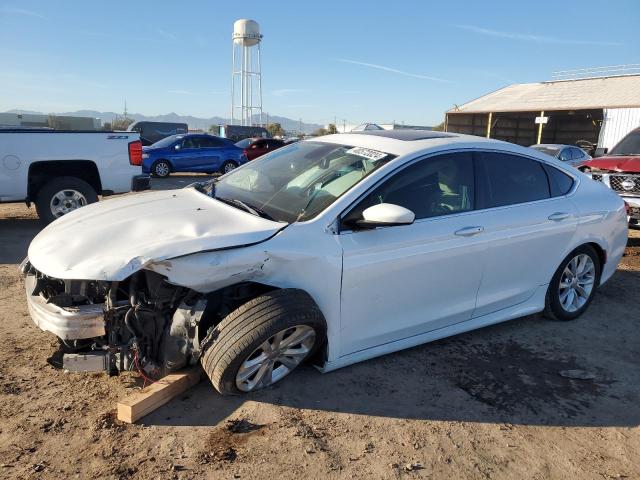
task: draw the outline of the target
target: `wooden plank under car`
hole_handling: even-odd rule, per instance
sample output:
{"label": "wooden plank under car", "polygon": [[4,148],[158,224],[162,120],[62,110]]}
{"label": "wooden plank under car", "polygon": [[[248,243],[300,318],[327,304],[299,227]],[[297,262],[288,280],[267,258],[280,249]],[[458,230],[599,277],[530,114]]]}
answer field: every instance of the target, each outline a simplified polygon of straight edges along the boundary
{"label": "wooden plank under car", "polygon": [[166,376],[137,392],[118,402],[117,407],[117,419],[127,423],[133,423],[155,410],[198,383],[201,378],[201,369],[199,365],[198,366],[170,374]]}

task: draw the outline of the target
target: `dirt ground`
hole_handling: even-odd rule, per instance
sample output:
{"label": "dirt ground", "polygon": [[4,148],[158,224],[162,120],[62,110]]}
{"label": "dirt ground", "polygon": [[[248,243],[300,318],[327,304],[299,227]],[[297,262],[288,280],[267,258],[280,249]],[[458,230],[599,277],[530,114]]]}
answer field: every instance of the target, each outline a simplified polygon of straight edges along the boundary
{"label": "dirt ground", "polygon": [[20,205],[3,205],[0,214],[0,478],[270,478],[429,478],[516,479],[571,478],[587,479],[640,478],[640,231],[632,231],[627,252],[616,275],[601,289],[588,312],[576,322],[563,323],[532,316],[392,354],[324,375],[304,366],[274,387],[242,397],[221,398],[206,381],[143,419],[139,425],[125,425],[114,419],[115,402],[141,385],[133,373],[110,378],[102,374],[66,374],[47,363],[57,346],[55,338],[33,326],[27,313],[22,281],[16,268],[40,227],[32,210]]}

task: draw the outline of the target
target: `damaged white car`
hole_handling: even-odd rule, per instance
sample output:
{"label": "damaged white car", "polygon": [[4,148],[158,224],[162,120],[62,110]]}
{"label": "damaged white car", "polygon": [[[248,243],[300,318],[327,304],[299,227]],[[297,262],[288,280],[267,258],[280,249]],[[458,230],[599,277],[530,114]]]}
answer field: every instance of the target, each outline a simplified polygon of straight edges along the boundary
{"label": "damaged white car", "polygon": [[576,318],[586,310],[598,286],[612,276],[627,244],[627,224],[624,203],[615,193],[551,157],[512,144],[461,135],[420,131],[374,131],[327,136],[290,145],[249,163],[216,180],[179,190],[150,192],[106,201],[73,212],[47,226],[32,242],[22,269],[25,275],[29,311],[35,324],[60,338],[66,352],[80,352],[73,361],[113,372],[138,368],[153,376],[199,362],[221,394],[247,392],[275,383],[307,359],[323,372],[451,335],[544,310],[561,321]]}

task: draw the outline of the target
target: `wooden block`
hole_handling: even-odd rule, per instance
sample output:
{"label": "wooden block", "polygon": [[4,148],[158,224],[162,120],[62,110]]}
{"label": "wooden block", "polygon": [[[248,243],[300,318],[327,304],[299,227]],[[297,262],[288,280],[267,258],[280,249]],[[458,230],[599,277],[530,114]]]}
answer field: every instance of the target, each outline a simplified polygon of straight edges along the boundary
{"label": "wooden block", "polygon": [[167,375],[154,383],[118,402],[117,407],[117,418],[122,421],[129,423],[133,423],[168,402],[173,398],[187,390],[198,383],[201,377],[201,368],[198,366],[189,369]]}

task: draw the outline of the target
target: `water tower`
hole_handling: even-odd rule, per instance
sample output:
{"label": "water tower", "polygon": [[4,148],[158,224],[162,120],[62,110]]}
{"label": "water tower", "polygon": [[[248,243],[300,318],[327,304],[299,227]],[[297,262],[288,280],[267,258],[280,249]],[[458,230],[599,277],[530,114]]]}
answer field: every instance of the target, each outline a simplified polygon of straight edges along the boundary
{"label": "water tower", "polygon": [[232,61],[231,120],[232,124],[238,124],[248,126],[258,123],[262,126],[262,102],[260,44],[262,36],[257,22],[247,19],[241,19],[234,22],[234,28],[232,38]]}

